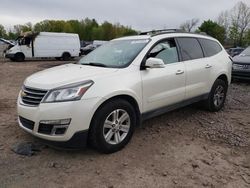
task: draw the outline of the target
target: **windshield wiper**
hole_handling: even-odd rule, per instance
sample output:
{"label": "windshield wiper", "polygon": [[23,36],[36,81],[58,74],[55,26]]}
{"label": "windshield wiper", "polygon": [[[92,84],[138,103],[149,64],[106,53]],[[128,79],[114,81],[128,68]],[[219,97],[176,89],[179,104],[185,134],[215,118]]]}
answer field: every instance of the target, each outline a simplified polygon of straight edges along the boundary
{"label": "windshield wiper", "polygon": [[85,63],[81,65],[85,65],[96,66],[103,67],[107,67],[107,65],[101,63],[91,62],[89,63]]}

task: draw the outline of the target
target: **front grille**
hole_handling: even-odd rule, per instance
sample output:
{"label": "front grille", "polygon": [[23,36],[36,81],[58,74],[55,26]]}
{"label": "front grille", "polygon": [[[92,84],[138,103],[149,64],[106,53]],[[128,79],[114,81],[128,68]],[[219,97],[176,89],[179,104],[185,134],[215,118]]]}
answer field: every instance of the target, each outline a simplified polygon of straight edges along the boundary
{"label": "front grille", "polygon": [[21,96],[22,102],[26,105],[34,106],[38,106],[47,92],[48,91],[44,90],[32,88],[27,87],[23,86]]}
{"label": "front grille", "polygon": [[27,128],[28,129],[33,130],[34,126],[34,122],[25,118],[21,117],[20,115],[19,118],[19,119],[22,125],[23,126]]}

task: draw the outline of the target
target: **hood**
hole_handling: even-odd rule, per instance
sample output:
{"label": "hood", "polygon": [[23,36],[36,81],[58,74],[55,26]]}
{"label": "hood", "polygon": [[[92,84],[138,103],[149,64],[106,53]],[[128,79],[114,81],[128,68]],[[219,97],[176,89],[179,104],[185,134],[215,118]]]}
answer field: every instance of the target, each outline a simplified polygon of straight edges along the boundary
{"label": "hood", "polygon": [[25,80],[24,85],[30,87],[49,90],[58,87],[73,83],[79,82],[87,80],[92,80],[98,77],[106,75],[117,71],[119,69],[109,68],[97,67],[93,66],[74,64],[66,64],[41,71],[30,76]]}
{"label": "hood", "polygon": [[14,46],[15,44],[15,43],[5,39],[1,38],[0,37],[0,41],[4,42],[6,44]]}
{"label": "hood", "polygon": [[233,62],[236,63],[246,64],[250,64],[250,56],[243,55],[240,55],[233,57]]}

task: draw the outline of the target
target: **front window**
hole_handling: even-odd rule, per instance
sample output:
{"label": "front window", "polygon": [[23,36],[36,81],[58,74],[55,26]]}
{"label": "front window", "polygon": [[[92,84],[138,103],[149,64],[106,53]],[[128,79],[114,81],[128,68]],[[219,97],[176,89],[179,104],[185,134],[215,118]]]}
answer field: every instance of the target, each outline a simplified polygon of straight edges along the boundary
{"label": "front window", "polygon": [[79,61],[79,64],[86,65],[98,66],[114,68],[122,68],[128,66],[136,57],[149,41],[149,39],[140,39],[136,40],[117,40],[111,41],[98,48],[90,53],[84,57]]}
{"label": "front window", "polygon": [[21,37],[23,38],[19,38],[18,41],[19,45],[25,45],[29,46],[31,42],[31,38],[29,37]]}
{"label": "front window", "polygon": [[175,43],[174,39],[169,39],[165,41],[163,41],[159,43],[152,49],[148,55],[148,59],[150,57],[162,59],[165,64],[169,64],[174,63],[179,61],[178,58],[177,48]]}

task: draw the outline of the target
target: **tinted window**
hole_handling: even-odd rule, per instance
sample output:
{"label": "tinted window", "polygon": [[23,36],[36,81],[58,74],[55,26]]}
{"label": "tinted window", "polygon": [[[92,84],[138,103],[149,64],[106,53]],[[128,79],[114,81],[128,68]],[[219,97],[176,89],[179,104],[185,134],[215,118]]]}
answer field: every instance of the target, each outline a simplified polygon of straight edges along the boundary
{"label": "tinted window", "polygon": [[222,52],[222,49],[220,45],[216,42],[211,40],[205,39],[199,39],[200,42],[204,50],[205,56],[208,57],[212,56],[220,52],[221,50]]}
{"label": "tinted window", "polygon": [[202,58],[203,56],[203,52],[199,43],[197,39],[193,38],[177,38],[180,48],[182,56],[183,61],[195,59]]}
{"label": "tinted window", "polygon": [[178,62],[178,55],[176,45],[174,39],[168,39],[168,40],[158,43],[150,52],[148,56],[148,57],[152,57],[162,59],[165,64],[168,64]]}

